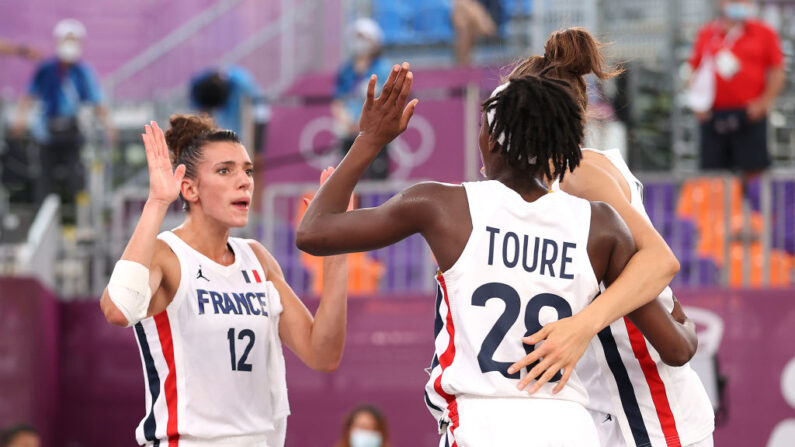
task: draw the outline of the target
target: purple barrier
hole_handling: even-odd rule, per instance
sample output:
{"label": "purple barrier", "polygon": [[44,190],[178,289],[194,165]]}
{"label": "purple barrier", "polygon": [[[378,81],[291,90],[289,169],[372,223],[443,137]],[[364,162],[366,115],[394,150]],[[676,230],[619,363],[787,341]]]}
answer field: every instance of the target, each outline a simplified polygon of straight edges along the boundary
{"label": "purple barrier", "polygon": [[[145,412],[142,369],[131,329],[112,328],[104,320],[96,301],[61,303],[60,330],[56,318],[56,305],[50,296],[31,280],[3,280],[0,284],[0,330],[4,336],[0,340],[0,396],[0,422],[5,424],[21,419],[33,422],[51,439],[57,428],[56,442],[44,445],[94,446],[135,446],[133,429]],[[433,296],[397,296],[378,299],[350,299],[347,347],[339,370],[330,374],[312,372],[291,354],[287,354],[288,384],[293,415],[289,418],[287,446],[331,446],[338,436],[344,414],[358,402],[370,402],[382,407],[389,419],[394,446],[436,446],[438,439],[433,421],[423,405],[423,387],[432,353]],[[777,424],[787,419],[795,419],[795,408],[789,406],[782,396],[782,369],[795,358],[795,309],[792,305],[793,289],[759,291],[701,289],[677,291],[684,305],[706,310],[720,318],[725,326],[718,354],[723,374],[729,378],[724,403],[728,405],[728,416],[715,434],[716,445],[732,447],[765,445]],[[60,373],[60,400],[55,385],[55,370]],[[56,334],[60,334],[60,355],[56,349]],[[308,306],[314,309],[318,303],[312,299]],[[61,402],[56,415],[55,402]]]}
{"label": "purple barrier", "polygon": [[[462,98],[438,100],[429,99],[421,101],[406,132],[390,145],[391,177],[398,179],[430,179],[453,182],[464,179],[464,161],[463,150],[477,151],[476,147],[464,148],[464,102]],[[270,127],[268,146],[268,160],[265,167],[264,180],[270,183],[293,182],[317,182],[320,170],[328,166],[335,166],[341,158],[341,152],[334,134],[334,124],[330,114],[329,105],[324,105],[275,106]]]}
{"label": "purple barrier", "polygon": [[35,279],[0,278],[0,430],[12,424],[28,423],[40,430],[44,446],[56,445],[56,426],[59,397],[59,355],[58,338],[59,334],[58,303],[53,295],[42,287]]}
{"label": "purple barrier", "polygon": [[725,425],[718,428],[715,435],[715,446],[766,446],[775,426],[782,421],[795,418],[795,408],[787,404],[782,394],[782,385],[785,381],[782,374],[784,367],[795,358],[795,307],[793,301],[795,289],[752,290],[696,289],[678,291],[677,295],[684,305],[710,310],[723,320],[724,331],[718,354],[723,374],[728,378],[725,403],[729,406]]}
{"label": "purple barrier", "polygon": [[61,303],[62,329],[61,342],[62,356],[61,371],[61,408],[59,420],[59,445],[88,447],[115,446],[124,447],[137,445],[134,430],[145,413],[144,379],[140,357],[132,329],[115,327],[107,323],[96,300]]}

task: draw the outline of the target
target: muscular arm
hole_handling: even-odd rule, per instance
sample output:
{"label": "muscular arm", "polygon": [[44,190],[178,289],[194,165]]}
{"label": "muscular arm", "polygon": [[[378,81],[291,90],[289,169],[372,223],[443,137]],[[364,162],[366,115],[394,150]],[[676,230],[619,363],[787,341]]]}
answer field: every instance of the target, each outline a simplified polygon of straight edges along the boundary
{"label": "muscular arm", "polygon": [[[679,263],[664,240],[647,219],[632,207],[626,193],[622,189],[623,177],[618,179],[607,170],[600,167],[596,161],[586,158],[578,169],[566,178],[565,182],[561,186],[564,191],[586,199],[605,202],[613,207],[629,228],[637,249],[633,257],[650,260],[657,260],[644,265],[649,275],[657,275],[661,278],[666,278],[670,270],[678,271]],[[658,298],[627,315],[660,354],[663,362],[672,366],[680,366],[688,361],[695,353],[697,342],[695,328],[679,308],[683,318],[682,322],[677,321],[665,308]],[[612,284],[634,254],[625,252],[626,259],[611,260],[618,270],[613,272],[612,276],[606,279],[606,284]],[[594,154],[588,157],[603,157]]]}
{"label": "muscular arm", "polygon": [[345,340],[347,297],[347,264],[344,256],[324,257],[323,284],[320,305],[314,318],[285,280],[283,272],[275,259],[260,243],[252,241],[251,246],[267,273],[267,277],[274,285],[279,292],[283,307],[279,325],[280,338],[308,367],[320,371],[334,371],[341,361]]}
{"label": "muscular arm", "polygon": [[[665,242],[646,219],[632,208],[616,180],[597,167],[585,165],[575,170],[575,174],[567,178],[564,190],[572,194],[591,200],[602,201],[611,205],[615,210],[611,209],[609,213],[597,210],[595,217],[613,221],[612,215],[616,215],[617,221],[611,224],[628,230],[638,251],[630,254],[629,261],[621,263],[614,259],[611,265],[613,275],[609,280],[610,285],[597,301],[583,311],[597,332],[617,319],[654,300],[670,282],[679,269],[679,264]],[[592,225],[591,231],[600,230]],[[606,213],[604,217],[597,217],[601,213]]]}
{"label": "muscular arm", "polygon": [[[149,269],[149,287],[155,294],[159,289],[164,274],[160,263],[153,263],[158,232],[168,208],[168,204],[147,201],[138,224],[120,259],[131,261],[141,264]],[[114,325],[124,327],[128,326],[128,321],[109,297],[107,286],[101,295],[100,306],[108,322]]]}
{"label": "muscular arm", "polygon": [[687,363],[696,352],[698,343],[695,325],[684,313],[678,301],[674,297],[674,308],[672,313],[667,312],[660,300],[655,300],[627,315],[630,320],[644,335],[659,353],[663,362],[671,366],[681,366]]}
{"label": "muscular arm", "polygon": [[405,106],[413,78],[406,65],[401,68],[395,66],[378,99],[374,99],[375,77],[371,78],[360,124],[362,131],[346,156],[327,181],[323,184],[310,204],[297,229],[296,244],[300,249],[314,255],[322,255],[369,250],[387,246],[415,233],[428,231],[437,214],[437,196],[449,187],[436,183],[427,183],[416,185],[397,195],[379,207],[346,212],[349,199],[358,180],[381,149],[405,129],[412,114],[415,102]]}
{"label": "muscular arm", "polygon": [[[695,352],[697,345],[695,326],[686,317],[680,307],[673,310],[682,321],[677,321],[664,307],[658,298],[626,315],[631,322],[637,326],[659,353],[663,362],[672,366],[680,366],[687,362]],[[616,281],[635,252],[635,245],[628,228],[620,218],[617,213],[603,204],[594,204],[595,213],[592,219],[592,237],[589,243],[589,251],[597,275],[608,287]],[[610,253],[608,265],[603,265],[603,260],[598,258],[598,253],[608,252]],[[601,300],[601,295],[592,305]]]}
{"label": "muscular arm", "polygon": [[[163,289],[164,270],[168,272],[170,278],[179,278],[179,264],[174,255],[163,242],[157,242],[157,235],[170,204],[179,196],[179,186],[185,172],[185,167],[181,164],[174,172],[168,154],[168,150],[163,132],[153,121],[151,127],[146,125],[146,133],[142,135],[148,164],[150,188],[149,196],[132,236],[121,256],[121,260],[132,261],[147,268],[149,275],[149,288],[152,293],[152,298],[147,309],[149,315],[162,311],[173,297],[172,291]],[[126,326],[130,323],[112,300],[106,287],[100,301],[101,308],[108,322],[118,326]],[[169,255],[174,258],[167,260]]]}

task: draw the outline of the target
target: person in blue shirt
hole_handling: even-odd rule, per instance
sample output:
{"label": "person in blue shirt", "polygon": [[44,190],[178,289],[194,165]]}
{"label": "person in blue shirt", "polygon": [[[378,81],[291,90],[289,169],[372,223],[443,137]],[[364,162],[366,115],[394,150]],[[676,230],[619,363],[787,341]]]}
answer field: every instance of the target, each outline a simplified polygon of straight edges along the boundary
{"label": "person in blue shirt", "polygon": [[16,120],[12,128],[12,135],[20,136],[28,126],[28,114],[35,99],[42,102],[41,111],[32,124],[30,131],[40,147],[41,174],[38,178],[36,196],[39,201],[56,191],[57,181],[64,181],[66,189],[62,195],[63,202],[70,203],[83,188],[86,171],[80,159],[80,151],[84,139],[78,124],[78,113],[80,106],[86,103],[93,105],[97,116],[111,134],[113,130],[109,123],[107,111],[103,106],[100,84],[92,68],[80,59],[83,40],[86,34],[84,26],[76,19],[64,19],[57,24],[54,30],[56,42],[56,56],[42,62],[36,69],[26,94],[19,103]]}
{"label": "person in blue shirt", "polygon": [[[383,32],[376,22],[368,18],[360,18],[353,23],[348,32],[349,36],[348,43],[351,56],[342,66],[337,74],[334,98],[331,107],[331,112],[335,122],[335,130],[340,140],[343,154],[348,151],[359,132],[359,120],[366,97],[367,86],[371,75],[376,74],[379,81],[387,79],[392,67],[382,55]],[[386,150],[382,150],[370,166],[364,177],[371,179],[384,179],[388,177],[389,165],[389,158]]]}
{"label": "person in blue shirt", "polygon": [[215,123],[219,128],[232,130],[239,135],[246,146],[254,148],[254,154],[255,164],[259,164],[261,156],[264,151],[267,124],[270,118],[270,109],[264,93],[250,72],[240,66],[231,66],[221,69],[212,68],[204,71],[193,77],[190,83],[190,97],[192,106],[201,112],[211,115]]}

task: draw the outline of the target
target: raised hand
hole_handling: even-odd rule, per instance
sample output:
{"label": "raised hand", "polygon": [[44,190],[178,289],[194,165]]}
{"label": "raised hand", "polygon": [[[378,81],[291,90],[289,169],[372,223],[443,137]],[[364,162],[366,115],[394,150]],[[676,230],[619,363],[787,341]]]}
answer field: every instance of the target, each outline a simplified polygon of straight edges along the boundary
{"label": "raised hand", "polygon": [[359,124],[360,136],[371,140],[376,147],[381,148],[390,142],[406,129],[419,100],[415,99],[406,105],[413,81],[413,74],[408,63],[404,61],[403,65],[395,65],[383,87],[378,98],[374,98],[375,86],[378,78],[373,74],[369,81],[366,98]]}
{"label": "raised hand", "polygon": [[145,125],[145,132],[142,137],[144,143],[149,173],[149,200],[170,204],[179,196],[181,182],[185,174],[185,166],[181,164],[174,171],[169,156],[168,149],[164,134],[155,121],[151,121],[150,125]]}

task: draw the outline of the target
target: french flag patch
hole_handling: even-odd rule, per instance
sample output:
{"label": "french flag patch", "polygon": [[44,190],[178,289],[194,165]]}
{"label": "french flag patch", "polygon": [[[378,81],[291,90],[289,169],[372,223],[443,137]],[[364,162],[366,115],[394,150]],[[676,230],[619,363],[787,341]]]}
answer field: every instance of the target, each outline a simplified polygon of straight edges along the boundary
{"label": "french flag patch", "polygon": [[246,283],[253,283],[251,282],[261,283],[262,281],[261,277],[258,271],[258,270],[255,269],[250,271],[244,270],[241,271]]}

